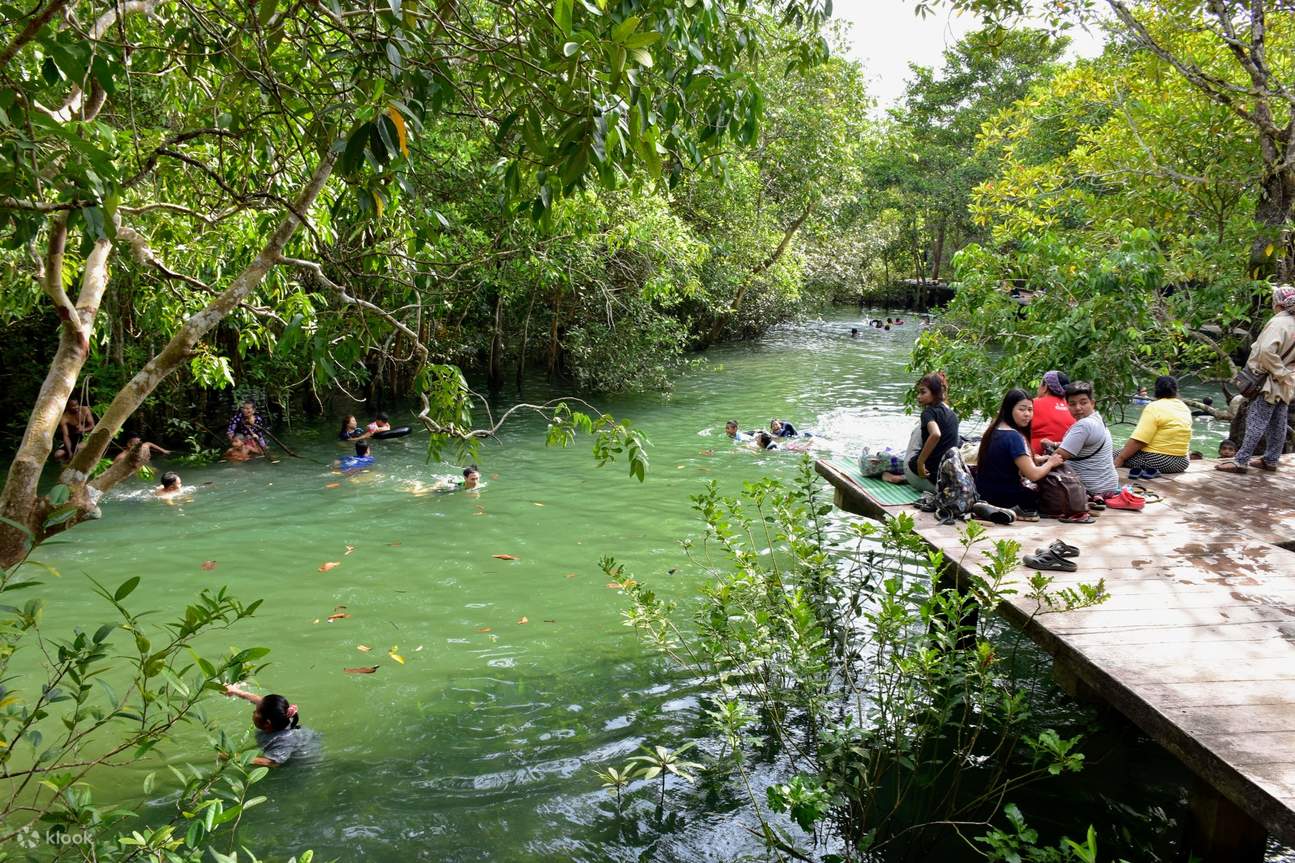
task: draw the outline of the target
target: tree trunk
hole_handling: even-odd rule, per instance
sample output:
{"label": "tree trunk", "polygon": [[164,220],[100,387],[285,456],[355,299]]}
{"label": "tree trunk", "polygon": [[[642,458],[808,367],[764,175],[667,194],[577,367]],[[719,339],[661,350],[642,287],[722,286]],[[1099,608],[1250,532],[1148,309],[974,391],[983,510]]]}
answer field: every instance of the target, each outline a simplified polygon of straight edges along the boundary
{"label": "tree trunk", "polygon": [[525,368],[528,343],[529,326],[535,302],[535,294],[533,293],[529,304],[524,322],[521,342],[516,370],[516,388],[519,396],[523,393]]}
{"label": "tree trunk", "polygon": [[502,389],[503,376],[502,363],[503,342],[502,335],[502,321],[503,301],[502,292],[496,292],[494,314],[488,364],[488,388],[491,395],[497,395]]}
{"label": "tree trunk", "polygon": [[931,281],[938,281],[941,273],[941,266],[944,250],[948,216],[941,216],[939,224],[932,254]]}
{"label": "tree trunk", "polygon": [[728,310],[717,316],[713,324],[707,342],[712,343],[718,340],[726,321],[737,316],[753,279],[770,269],[785,253],[795,235],[812,213],[813,206],[811,202],[785,230],[784,234],[777,247],[762,261],[753,268],[747,279],[740,285]]}
{"label": "tree trunk", "polygon": [[101,495],[129,474],[111,469],[93,482],[88,479],[114,435],[164,378],[187,360],[200,340],[258,287],[267,272],[281,260],[283,249],[301,224],[297,216],[310,210],[332,171],[337,154],[328,152],[260,253],[223,291],[187,320],[160,351],[120,391],[59,477],[68,488],[75,514],[48,529],[43,522],[51,509],[47,499],[37,495],[37,481],[52,448],[53,434],[89,349],[84,339],[92,327],[107,280],[107,258],[112,245],[107,239],[97,242],[90,256],[76,308],[79,318],[74,324],[66,319],[58,349],[34,407],[20,449],[13,462],[0,499],[0,511],[6,519],[28,528],[30,537],[12,523],[0,522],[0,567],[7,568],[21,561],[31,545],[98,514],[97,502]]}

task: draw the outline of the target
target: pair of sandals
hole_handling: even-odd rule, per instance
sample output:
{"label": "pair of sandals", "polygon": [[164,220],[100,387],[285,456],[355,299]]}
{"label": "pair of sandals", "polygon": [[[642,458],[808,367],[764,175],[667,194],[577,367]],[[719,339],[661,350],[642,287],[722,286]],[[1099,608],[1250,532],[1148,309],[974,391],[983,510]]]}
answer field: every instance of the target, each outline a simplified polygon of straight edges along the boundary
{"label": "pair of sandals", "polygon": [[1079,548],[1057,539],[1046,548],[1037,549],[1033,555],[1028,555],[1023,558],[1023,562],[1028,566],[1036,570],[1071,572],[1077,571],[1077,566],[1072,559],[1079,556],[1080,552]]}

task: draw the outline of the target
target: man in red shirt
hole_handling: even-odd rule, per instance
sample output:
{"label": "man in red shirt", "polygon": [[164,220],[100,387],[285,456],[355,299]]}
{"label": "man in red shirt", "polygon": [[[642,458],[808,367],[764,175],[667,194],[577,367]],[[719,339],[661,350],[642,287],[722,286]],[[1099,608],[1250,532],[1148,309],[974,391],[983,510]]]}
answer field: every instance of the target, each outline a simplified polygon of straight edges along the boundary
{"label": "man in red shirt", "polygon": [[1064,372],[1052,370],[1045,373],[1042,384],[1038,388],[1037,397],[1033,399],[1033,418],[1031,424],[1030,445],[1035,456],[1043,454],[1045,441],[1054,444],[1060,442],[1075,420],[1070,414],[1065,396],[1065,387],[1069,382],[1069,378]]}

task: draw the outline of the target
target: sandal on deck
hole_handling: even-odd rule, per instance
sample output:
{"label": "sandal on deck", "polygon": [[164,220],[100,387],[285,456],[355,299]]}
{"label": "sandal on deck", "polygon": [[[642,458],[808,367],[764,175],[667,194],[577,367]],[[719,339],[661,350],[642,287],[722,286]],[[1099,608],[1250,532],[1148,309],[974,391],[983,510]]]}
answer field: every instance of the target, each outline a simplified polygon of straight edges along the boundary
{"label": "sandal on deck", "polygon": [[1240,465],[1232,461],[1221,463],[1215,465],[1215,470],[1221,471],[1226,473],[1243,474],[1249,473],[1246,466]]}
{"label": "sandal on deck", "polygon": [[1068,572],[1077,572],[1077,565],[1072,561],[1057,555],[1048,550],[1044,550],[1034,555],[1026,555],[1023,560],[1025,565],[1037,570],[1042,570]]}
{"label": "sandal on deck", "polygon": [[1010,510],[994,506],[984,501],[978,501],[971,509],[972,516],[979,519],[1002,525],[1012,524],[1016,519],[1015,513]]}
{"label": "sandal on deck", "polygon": [[1059,557],[1068,558],[1078,557],[1080,554],[1080,549],[1061,540],[1057,539],[1045,549],[1037,549],[1035,554],[1040,555],[1049,552]]}
{"label": "sandal on deck", "polygon": [[1099,511],[1106,508],[1106,503],[1100,496],[1094,495],[1090,495],[1088,501],[1090,511]]}
{"label": "sandal on deck", "polygon": [[1068,515],[1059,516],[1057,520],[1062,523],[1069,524],[1091,524],[1096,522],[1091,513],[1085,512]]}
{"label": "sandal on deck", "polygon": [[1254,458],[1249,462],[1249,466],[1268,472],[1276,472],[1280,469],[1276,463],[1269,463],[1260,458]]}

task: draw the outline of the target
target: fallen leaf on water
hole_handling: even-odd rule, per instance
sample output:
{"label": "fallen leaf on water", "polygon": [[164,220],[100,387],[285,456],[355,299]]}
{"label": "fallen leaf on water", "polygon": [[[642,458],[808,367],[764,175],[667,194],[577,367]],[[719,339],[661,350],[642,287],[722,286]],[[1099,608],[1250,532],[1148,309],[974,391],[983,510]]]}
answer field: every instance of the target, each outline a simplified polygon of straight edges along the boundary
{"label": "fallen leaf on water", "polygon": [[702,451],[701,449],[700,454],[704,456],[714,456],[714,450],[707,449]]}
{"label": "fallen leaf on water", "polygon": [[318,569],[319,572],[327,572],[336,567],[340,565],[340,562],[324,562]]}
{"label": "fallen leaf on water", "polygon": [[519,559],[515,556],[510,554],[495,554],[491,556],[496,559],[504,560],[509,561],[514,561]]}
{"label": "fallen leaf on water", "polygon": [[397,646],[394,646],[389,650],[388,655],[389,657],[400,664],[405,664],[404,658],[397,653]]}
{"label": "fallen leaf on water", "polygon": [[371,674],[376,672],[380,666],[376,666],[353,667],[345,668],[343,672],[351,674]]}
{"label": "fallen leaf on water", "polygon": [[544,619],[545,624],[546,623],[553,624],[557,623],[556,619]]}
{"label": "fallen leaf on water", "polygon": [[687,465],[680,464],[676,466],[676,469],[683,470],[681,469],[686,469]]}
{"label": "fallen leaf on water", "polygon": [[218,563],[214,560],[207,560],[200,565],[203,570],[210,571],[215,569]]}
{"label": "fallen leaf on water", "polygon": [[419,645],[415,650],[414,652],[419,652],[423,650],[424,649],[424,645]]}
{"label": "fallen leaf on water", "polygon": [[341,612],[339,613],[332,614],[327,617],[328,622],[332,622],[336,620],[345,619],[350,617],[349,613]]}
{"label": "fallen leaf on water", "polygon": [[401,542],[391,542],[387,544],[387,545],[391,547],[397,547],[401,546]]}
{"label": "fallen leaf on water", "polygon": [[568,579],[577,577],[577,573],[572,572],[574,573],[569,573],[565,574],[565,578],[569,578]]}
{"label": "fallen leaf on water", "polygon": [[534,506],[539,507],[544,507],[545,505],[544,503],[540,502],[532,502]]}
{"label": "fallen leaf on water", "polygon": [[371,650],[370,646],[362,644],[357,644],[357,650],[367,653]]}
{"label": "fallen leaf on water", "polygon": [[627,589],[636,585],[636,581],[632,579],[627,579],[623,582],[612,582],[607,584],[607,587],[611,589]]}
{"label": "fallen leaf on water", "polygon": [[321,622],[321,620],[317,618],[312,621],[314,622],[312,623],[317,624]]}
{"label": "fallen leaf on water", "polygon": [[519,624],[526,624],[529,622],[527,617],[526,616],[522,616],[517,622]]}
{"label": "fallen leaf on water", "polygon": [[488,633],[492,631],[492,627],[484,626],[483,627],[479,627],[476,631],[480,633]]}
{"label": "fallen leaf on water", "polygon": [[472,514],[472,515],[477,516],[485,516],[487,513],[484,511],[477,511],[473,513]]}
{"label": "fallen leaf on water", "polygon": [[336,605],[333,610],[335,612],[347,609],[347,605]]}
{"label": "fallen leaf on water", "polygon": [[349,555],[355,550],[355,546],[351,545],[346,545],[345,549],[344,556]]}
{"label": "fallen leaf on water", "polygon": [[606,585],[608,589],[623,589],[623,584],[616,582],[611,582]]}
{"label": "fallen leaf on water", "polygon": [[330,482],[325,485],[325,489],[335,489],[340,487],[340,482]]}

